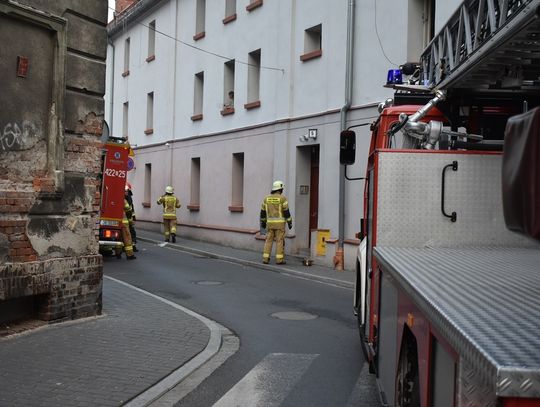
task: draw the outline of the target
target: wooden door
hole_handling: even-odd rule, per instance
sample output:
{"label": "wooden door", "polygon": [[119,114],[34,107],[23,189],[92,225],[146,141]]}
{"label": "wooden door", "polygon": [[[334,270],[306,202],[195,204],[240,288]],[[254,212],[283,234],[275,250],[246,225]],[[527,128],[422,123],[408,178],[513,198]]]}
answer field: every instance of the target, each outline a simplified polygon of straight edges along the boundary
{"label": "wooden door", "polygon": [[[319,163],[320,149],[319,144],[311,147],[310,190],[310,208],[309,229],[308,233],[310,237],[311,230],[318,228],[318,209],[319,187]],[[309,245],[311,243],[311,239],[308,238]]]}

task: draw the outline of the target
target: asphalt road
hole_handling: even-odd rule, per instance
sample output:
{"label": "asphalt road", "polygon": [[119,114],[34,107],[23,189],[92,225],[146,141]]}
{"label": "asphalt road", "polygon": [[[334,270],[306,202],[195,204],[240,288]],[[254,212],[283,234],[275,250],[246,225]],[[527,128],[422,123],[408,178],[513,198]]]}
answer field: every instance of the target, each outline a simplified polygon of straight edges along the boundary
{"label": "asphalt road", "polygon": [[355,318],[352,314],[352,294],[351,290],[220,260],[212,259],[146,243],[139,243],[138,259],[130,262],[111,259],[105,260],[105,273],[186,307],[229,328],[240,340],[240,348],[198,386],[179,402],[177,406],[232,406],[241,405],[333,407],[358,405],[367,407],[378,406],[372,377],[367,374],[367,367],[360,348]]}

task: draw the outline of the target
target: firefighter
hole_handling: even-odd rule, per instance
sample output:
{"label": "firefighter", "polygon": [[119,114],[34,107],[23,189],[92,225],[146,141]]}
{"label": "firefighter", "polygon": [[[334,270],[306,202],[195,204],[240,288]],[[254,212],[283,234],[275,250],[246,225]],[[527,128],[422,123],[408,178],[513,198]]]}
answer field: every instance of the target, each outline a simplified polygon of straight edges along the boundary
{"label": "firefighter", "polygon": [[[122,222],[122,229],[121,231],[123,244],[124,246],[123,248],[126,254],[127,260],[133,260],[137,258],[133,253],[133,248],[131,236],[129,226],[128,213],[131,207],[128,201],[124,198],[124,214]],[[119,249],[115,249],[117,258],[121,258],[121,248]]]}
{"label": "firefighter", "polygon": [[165,240],[167,242],[169,242],[171,237],[174,244],[176,241],[176,222],[177,218],[176,213],[176,209],[181,207],[180,200],[174,196],[174,190],[172,186],[167,186],[165,190],[165,194],[158,199],[157,204],[163,206],[163,220]]}
{"label": "firefighter", "polygon": [[266,196],[262,202],[260,216],[260,224],[262,229],[267,229],[266,238],[263,253],[263,264],[269,263],[274,237],[276,241],[276,264],[285,264],[284,252],[285,222],[290,230],[292,227],[292,218],[289,211],[287,198],[282,194],[284,186],[282,181],[277,180],[272,184],[271,194]]}
{"label": "firefighter", "polygon": [[137,240],[136,231],[134,225],[135,219],[135,215],[132,196],[134,195],[128,183],[126,183],[125,190],[125,198],[131,208],[126,212],[127,218],[129,222],[129,228],[133,245],[133,252],[139,252],[136,246]]}

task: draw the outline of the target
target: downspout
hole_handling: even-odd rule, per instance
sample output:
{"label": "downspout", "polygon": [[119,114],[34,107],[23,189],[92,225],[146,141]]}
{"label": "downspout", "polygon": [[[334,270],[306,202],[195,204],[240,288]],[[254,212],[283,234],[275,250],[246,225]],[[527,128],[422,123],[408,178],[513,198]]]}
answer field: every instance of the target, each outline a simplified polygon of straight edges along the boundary
{"label": "downspout", "polygon": [[[347,32],[346,55],[345,90],[345,102],[340,111],[340,118],[341,130],[347,129],[347,113],[352,103],[353,89],[353,64],[354,42],[355,3],[355,0],[349,0],[347,19]],[[345,166],[340,164],[339,179],[339,203],[338,216],[339,220],[338,231],[338,247],[334,259],[334,264],[337,271],[344,271],[344,245],[345,223]]]}
{"label": "downspout", "polygon": [[115,46],[110,36],[107,40],[109,44],[112,48],[112,57],[111,80],[111,92],[110,96],[109,121],[108,123],[109,127],[109,136],[114,136],[113,129],[113,117],[114,95],[114,87],[115,65]]}
{"label": "downspout", "polygon": [[[174,45],[174,53],[173,76],[173,85],[172,118],[172,138],[171,142],[169,146],[170,150],[170,168],[169,181],[168,185],[173,186],[174,170],[174,153],[176,118],[176,95],[177,77],[176,73],[178,68],[177,63],[178,44],[175,40]],[[175,37],[179,39],[178,26],[178,0],[174,2],[175,11],[174,9],[174,27]]]}

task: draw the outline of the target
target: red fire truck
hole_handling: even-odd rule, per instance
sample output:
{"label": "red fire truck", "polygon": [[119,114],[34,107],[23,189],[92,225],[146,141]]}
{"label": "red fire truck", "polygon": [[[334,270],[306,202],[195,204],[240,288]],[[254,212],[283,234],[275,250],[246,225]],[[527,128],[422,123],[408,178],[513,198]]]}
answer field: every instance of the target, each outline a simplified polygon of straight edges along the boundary
{"label": "red fire truck", "polygon": [[[433,407],[476,406],[503,407],[540,407],[540,244],[540,107],[540,1],[503,1],[465,1],[424,52],[419,64],[406,64],[409,81],[402,84],[391,81],[387,85],[395,89],[394,100],[380,105],[380,117],[372,124],[372,136],[365,183],[361,243],[357,258],[354,309],[358,319],[362,347],[379,385],[382,404],[388,406]],[[351,164],[350,156],[354,145],[354,133],[349,130],[341,134],[342,164]]]}
{"label": "red fire truck", "polygon": [[124,199],[130,149],[129,143],[124,138],[118,138],[110,137],[104,144],[103,167],[103,174],[101,196],[99,237],[100,251],[104,254],[108,254],[115,253],[119,258],[123,246],[121,230],[124,213]]}

